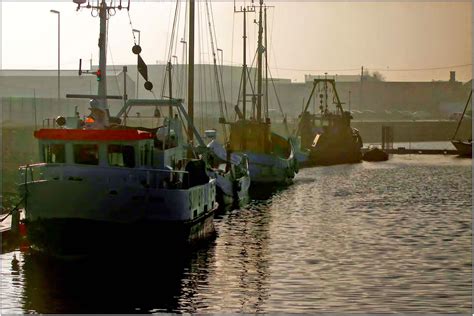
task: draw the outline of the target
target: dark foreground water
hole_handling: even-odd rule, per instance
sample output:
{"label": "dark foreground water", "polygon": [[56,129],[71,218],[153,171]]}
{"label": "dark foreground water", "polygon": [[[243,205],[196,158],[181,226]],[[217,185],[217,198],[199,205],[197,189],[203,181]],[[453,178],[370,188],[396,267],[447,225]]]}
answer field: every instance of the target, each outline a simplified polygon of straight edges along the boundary
{"label": "dark foreground water", "polygon": [[[293,185],[263,201],[255,201],[244,209],[231,211],[215,219],[219,237],[191,253],[174,259],[150,245],[147,251],[125,251],[115,257],[62,261],[18,251],[1,255],[1,312],[84,313],[191,312],[208,313],[231,312],[276,312],[295,313],[342,312],[471,313],[472,306],[471,215],[472,202],[471,161],[451,156],[394,156],[389,162],[313,168],[300,171]],[[19,262],[12,264],[14,254]]]}

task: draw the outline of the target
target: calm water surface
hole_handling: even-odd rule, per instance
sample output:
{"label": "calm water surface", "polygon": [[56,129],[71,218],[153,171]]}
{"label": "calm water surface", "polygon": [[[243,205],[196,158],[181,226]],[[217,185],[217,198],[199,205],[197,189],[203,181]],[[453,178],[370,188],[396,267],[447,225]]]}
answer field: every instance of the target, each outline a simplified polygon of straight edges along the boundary
{"label": "calm water surface", "polygon": [[[18,251],[1,255],[1,313],[22,312],[63,313],[212,312],[278,312],[293,313],[344,312],[471,313],[472,306],[471,217],[472,200],[471,161],[454,157],[406,155],[393,157],[387,162],[312,168],[300,171],[293,186],[278,192],[266,200],[254,201],[246,208],[228,212],[215,219],[218,237],[194,251],[176,258],[150,246],[148,251],[125,251],[115,257],[62,261]],[[19,262],[12,264],[14,254]]]}

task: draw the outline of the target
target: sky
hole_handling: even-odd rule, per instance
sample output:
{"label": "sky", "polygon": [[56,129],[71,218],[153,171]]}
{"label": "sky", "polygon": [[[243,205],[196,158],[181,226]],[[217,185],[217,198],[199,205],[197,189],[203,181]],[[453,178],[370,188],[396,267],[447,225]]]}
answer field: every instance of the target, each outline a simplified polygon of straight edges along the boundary
{"label": "sky", "polygon": [[[361,66],[372,71],[378,71],[389,81],[417,81],[448,80],[450,70],[455,70],[458,81],[466,81],[472,79],[472,3],[468,1],[431,2],[425,1],[333,2],[311,1],[265,1],[269,5],[268,14],[269,65],[273,77],[304,81],[304,74],[359,74]],[[76,10],[76,5],[71,1],[37,2],[9,1],[2,0],[1,5],[2,26],[1,69],[57,69],[57,15],[49,11],[53,9],[61,12],[61,68],[77,70],[79,57],[87,66],[92,56],[93,63],[98,64],[98,50],[97,43],[100,19],[92,17],[89,9]],[[137,58],[131,51],[134,41],[132,28],[139,29],[143,59],[150,64],[167,60],[176,1],[132,1],[129,14],[123,9],[109,19],[109,41],[108,64],[134,64]],[[242,65],[242,13],[234,13],[234,1],[220,1],[210,0],[215,31],[216,47],[222,49],[224,64]],[[211,63],[211,51],[207,24],[205,0],[197,1],[196,31],[200,35],[196,40],[196,63]],[[178,28],[173,51],[174,61],[185,63],[184,44],[179,41],[185,37],[184,30],[185,1],[181,1]],[[258,17],[251,12],[248,16],[248,60],[252,61],[256,45],[257,26],[253,21]],[[236,1],[237,8],[243,5],[244,1]]]}

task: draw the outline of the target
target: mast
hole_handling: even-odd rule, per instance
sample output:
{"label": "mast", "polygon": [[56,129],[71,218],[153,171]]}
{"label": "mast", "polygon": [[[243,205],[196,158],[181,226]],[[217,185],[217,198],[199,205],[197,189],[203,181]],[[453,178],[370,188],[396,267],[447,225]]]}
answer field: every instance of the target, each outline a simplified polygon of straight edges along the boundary
{"label": "mast", "polygon": [[247,12],[255,12],[255,9],[253,5],[253,0],[252,1],[252,6],[245,6],[245,2],[243,7],[241,6],[239,10],[236,9],[235,4],[235,0],[234,1],[234,13],[243,13],[243,37],[242,35],[243,43],[243,54],[242,77],[242,115],[241,119],[244,120],[246,119],[247,88],[247,57],[246,53],[247,49]]}
{"label": "mast", "polygon": [[246,41],[247,37],[246,32],[246,9],[244,6],[243,11],[243,87],[242,91],[243,99],[242,98],[243,106],[243,120],[245,120],[246,116],[246,93],[247,77],[247,73],[246,52]]}
{"label": "mast", "polygon": [[[189,10],[190,8],[189,15],[189,48],[188,55],[189,53],[188,76],[188,113],[189,119],[191,124],[194,124],[194,35],[195,29],[194,31],[195,23],[195,0],[189,0],[189,5],[190,3]],[[188,138],[191,143],[193,140],[193,136],[192,128],[188,127]]]}
{"label": "mast", "polygon": [[107,90],[106,65],[107,61],[107,53],[106,55],[107,50],[106,47],[107,43],[107,5],[105,1],[106,0],[102,0],[99,10],[100,22],[100,26],[99,47],[100,51],[99,58],[99,63],[100,79],[98,82],[98,91],[99,101],[107,113],[107,117],[108,117]]}
{"label": "mast", "polygon": [[[172,91],[172,64],[170,60],[168,63],[168,78],[169,94],[169,98],[171,99],[173,98]],[[173,116],[173,110],[171,104],[169,107],[169,117],[172,118]]]}
{"label": "mast", "polygon": [[262,22],[262,12],[263,0],[260,0],[259,7],[259,11],[258,32],[257,65],[257,118],[257,122],[261,122],[262,110],[262,58],[263,54],[262,35],[263,31]]}
{"label": "mast", "polygon": [[267,7],[265,7],[264,12],[264,25],[265,29],[264,32],[265,38],[264,42],[265,52],[265,118],[268,118],[268,91],[268,58],[267,49],[268,45],[267,40]]}

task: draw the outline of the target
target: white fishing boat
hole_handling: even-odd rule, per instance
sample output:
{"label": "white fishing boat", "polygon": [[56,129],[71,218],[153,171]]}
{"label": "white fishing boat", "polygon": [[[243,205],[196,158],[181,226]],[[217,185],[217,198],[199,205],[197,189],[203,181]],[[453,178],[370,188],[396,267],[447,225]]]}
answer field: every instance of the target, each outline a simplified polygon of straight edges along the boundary
{"label": "white fishing boat", "polygon": [[[91,102],[91,113],[83,121],[78,117],[57,117],[57,129],[40,129],[33,134],[39,141],[40,163],[20,167],[19,189],[24,198],[28,237],[33,246],[38,249],[59,254],[73,254],[86,253],[92,250],[118,247],[123,249],[130,239],[152,241],[156,247],[166,247],[177,243],[189,245],[214,234],[213,215],[218,206],[216,199],[216,180],[206,174],[206,163],[200,159],[190,159],[188,153],[192,148],[187,143],[182,132],[182,123],[177,115],[162,118],[161,126],[153,129],[125,126],[119,118],[135,106],[165,107],[172,109],[187,121],[188,128],[199,141],[204,144],[188,116],[182,100],[128,100],[116,117],[110,116],[107,103],[106,84],[106,21],[116,7],[101,0],[91,7],[99,12],[100,20],[100,55],[99,70],[101,74],[97,95]],[[85,1],[75,0],[79,9]],[[147,82],[144,87],[151,89],[151,83]]]}

